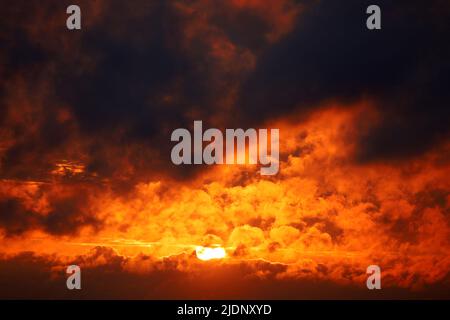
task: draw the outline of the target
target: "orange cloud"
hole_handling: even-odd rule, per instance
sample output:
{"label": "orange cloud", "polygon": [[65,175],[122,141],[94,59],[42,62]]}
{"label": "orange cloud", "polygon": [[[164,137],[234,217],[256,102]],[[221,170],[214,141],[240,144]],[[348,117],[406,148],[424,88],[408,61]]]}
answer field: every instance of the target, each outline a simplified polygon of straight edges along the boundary
{"label": "orange cloud", "polygon": [[[52,236],[45,236],[41,248],[33,239],[32,232],[14,240],[6,238],[2,240],[7,245],[12,242],[32,248],[36,252],[63,255],[65,251],[83,253],[86,247],[109,246],[125,258],[143,254],[150,257],[144,264],[151,268],[163,259],[182,254],[192,255],[196,246],[218,244],[228,252],[222,263],[231,265],[253,261],[263,261],[284,266],[275,276],[279,279],[320,279],[363,286],[366,267],[371,264],[381,265],[385,279],[384,286],[418,288],[446,280],[449,268],[449,227],[446,213],[449,207],[448,165],[435,163],[442,148],[404,164],[357,164],[351,156],[351,134],[362,108],[358,106],[342,111],[330,107],[310,116],[308,120],[300,124],[290,122],[280,123],[285,155],[280,165],[281,171],[275,178],[265,179],[258,176],[256,166],[218,166],[206,171],[191,182],[180,182],[165,180],[138,183],[132,192],[126,195],[117,195],[108,187],[95,189],[95,197],[89,197],[89,208],[82,208],[94,216],[89,220],[72,220],[70,215],[62,222],[79,224],[85,221],[102,221],[95,233],[90,229],[81,229],[62,245],[57,232]],[[23,206],[32,214],[47,217],[52,214],[55,198],[51,193],[57,190],[59,199],[78,191],[80,186],[47,188],[40,184],[1,182],[2,192],[9,197],[22,200]],[[126,267],[132,272],[142,270],[139,260]],[[189,262],[182,267],[187,273],[197,264]],[[255,269],[255,276],[259,276],[261,270]],[[45,232],[45,223],[39,225]]]}

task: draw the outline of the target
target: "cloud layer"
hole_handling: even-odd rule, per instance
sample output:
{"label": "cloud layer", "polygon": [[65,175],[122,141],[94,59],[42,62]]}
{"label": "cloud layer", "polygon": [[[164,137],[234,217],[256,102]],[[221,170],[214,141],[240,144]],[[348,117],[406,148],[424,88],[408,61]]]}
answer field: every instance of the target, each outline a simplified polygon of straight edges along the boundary
{"label": "cloud layer", "polygon": [[[64,290],[64,265],[78,263],[85,271],[88,290],[79,297],[90,298],[304,298],[349,297],[378,298],[365,291],[366,266],[377,263],[383,270],[384,297],[447,297],[450,248],[448,94],[449,45],[447,39],[448,3],[436,0],[421,4],[404,1],[378,1],[383,10],[383,30],[372,33],[365,28],[365,1],[274,1],[234,0],[218,4],[207,1],[134,1],[99,0],[79,1],[83,14],[83,31],[70,33],[65,29],[66,1],[30,1],[2,2],[0,66],[0,278],[1,284],[0,297],[73,297]],[[170,134],[175,128],[192,126],[193,120],[203,120],[205,126],[221,128],[280,128],[280,172],[276,177],[262,178],[255,166],[174,166],[170,160]],[[196,246],[221,245],[228,256],[219,262],[200,262],[193,253]],[[235,296],[238,287],[243,290],[240,297]],[[245,279],[247,287],[234,279]]]}

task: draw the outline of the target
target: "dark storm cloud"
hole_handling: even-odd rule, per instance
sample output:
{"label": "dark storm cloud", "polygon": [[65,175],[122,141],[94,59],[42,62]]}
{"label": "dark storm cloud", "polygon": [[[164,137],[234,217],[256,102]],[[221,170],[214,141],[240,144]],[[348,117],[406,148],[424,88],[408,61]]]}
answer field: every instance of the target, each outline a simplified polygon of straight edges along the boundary
{"label": "dark storm cloud", "polygon": [[52,208],[49,214],[43,219],[42,224],[47,232],[51,234],[57,235],[74,234],[81,228],[85,226],[90,226],[98,229],[103,223],[96,217],[94,212],[88,207],[89,202],[88,193],[92,190],[79,190],[76,194],[72,194],[66,197],[52,199],[50,196]]}
{"label": "dark storm cloud", "polygon": [[[5,45],[1,51],[3,79],[0,94],[2,125],[14,139],[14,143],[3,151],[1,176],[6,178],[41,179],[51,170],[56,160],[74,156],[70,148],[77,139],[89,139],[88,148],[80,151],[86,154],[77,154],[87,160],[86,169],[102,176],[110,177],[127,166],[134,167],[135,171],[144,172],[174,169],[170,165],[170,134],[173,129],[192,124],[191,112],[203,119],[207,117],[208,109],[214,102],[210,80],[214,75],[213,70],[198,68],[202,62],[195,59],[179,45],[183,31],[182,18],[174,7],[166,1],[138,1],[128,2],[113,0],[100,2],[103,6],[100,18],[94,23],[93,9],[86,2],[82,2],[84,27],[80,33],[71,33],[65,29],[65,10],[68,2],[52,1],[39,7],[37,2],[21,1],[7,7],[6,12],[10,17],[2,21],[0,34]],[[23,108],[23,100],[34,112],[23,111],[26,121],[10,119],[11,110]],[[67,121],[59,121],[60,107],[68,108],[74,117]],[[48,27],[46,22],[35,17],[46,17],[59,23]],[[140,147],[127,156],[123,149],[136,148]],[[190,170],[179,170],[180,176],[188,174]],[[204,49],[200,40],[196,53]],[[188,49],[195,51],[194,45]]]}
{"label": "dark storm cloud", "polygon": [[[234,8],[230,3],[213,6],[193,2],[188,14],[169,1],[79,1],[83,11],[83,29],[79,33],[65,30],[66,8],[70,1],[21,1],[2,5],[2,20],[0,24],[1,50],[0,123],[11,141],[1,152],[2,162],[0,176],[4,178],[43,179],[59,159],[83,160],[88,172],[103,177],[125,176],[127,169],[140,179],[156,172],[170,173],[178,177],[188,177],[202,167],[174,167],[170,161],[170,134],[174,128],[191,126],[194,119],[210,120],[220,118],[219,125],[229,127],[247,127],[300,110],[307,112],[322,101],[334,98],[346,104],[367,96],[374,100],[382,116],[381,122],[360,136],[359,158],[363,160],[413,154],[426,150],[431,144],[445,138],[448,133],[449,112],[448,67],[449,46],[446,38],[448,5],[437,0],[419,4],[403,1],[380,1],[384,30],[369,32],[365,27],[367,1],[299,1],[303,8],[294,30],[271,45],[267,39],[274,22],[252,7]],[[239,55],[218,62],[212,55],[212,44],[227,45],[227,41],[240,50],[247,50],[256,56],[257,66],[244,85],[240,86],[250,69],[229,71],[248,62]],[[241,94],[239,101],[224,112],[219,106],[237,86]],[[73,117],[62,121],[60,115],[61,108],[67,108]],[[22,108],[24,117],[19,119],[17,110]],[[11,120],[11,110],[15,110],[16,118]],[[73,145],[80,146],[80,150],[72,150]]]}
{"label": "dark storm cloud", "polygon": [[30,228],[38,223],[38,218],[31,211],[26,209],[23,205],[19,199],[12,198],[2,199],[0,201],[0,227],[5,231],[7,235],[11,235],[20,234],[30,229]]}
{"label": "dark storm cloud", "polygon": [[[80,66],[79,56],[66,57],[63,64],[59,65],[55,77],[55,91],[61,104],[69,105],[83,134],[93,138],[87,169],[103,176],[110,176],[122,168],[111,156],[111,145],[126,148],[132,144],[139,144],[142,149],[129,156],[128,162],[135,170],[143,173],[154,171],[170,172],[179,178],[188,177],[202,168],[198,167],[174,167],[170,160],[170,133],[178,127],[191,127],[194,119],[208,119],[216,117],[218,101],[229,94],[230,87],[238,80],[239,74],[221,74],[210,55],[210,42],[197,36],[186,46],[181,44],[186,41],[184,30],[192,21],[167,1],[138,1],[128,2],[111,0],[107,2],[101,23],[82,30],[79,43],[75,45],[77,51],[92,59],[89,67]],[[260,47],[268,42],[263,38],[269,26],[255,13],[248,9],[239,10],[237,15],[230,13],[230,8],[223,6],[224,11],[216,10],[211,19],[216,27],[220,28],[231,41],[244,47]],[[215,27],[201,26],[211,38]],[[225,18],[218,19],[222,12]]]}
{"label": "dark storm cloud", "polygon": [[63,151],[65,144],[69,141],[71,134],[68,125],[55,120],[55,116],[50,109],[42,112],[39,116],[41,122],[38,131],[30,132],[25,124],[18,124],[13,129],[16,134],[22,138],[19,141],[5,151],[3,155],[2,164],[3,171],[2,178],[32,179],[44,179],[48,178],[48,174],[54,167],[54,160],[48,157],[52,154],[58,154],[59,150]]}
{"label": "dark storm cloud", "polygon": [[450,51],[448,26],[449,6],[441,1],[414,2],[408,1],[377,1],[382,10],[382,30],[370,31],[366,29],[366,8],[373,2],[352,0],[348,1],[321,1],[308,7],[299,18],[296,28],[283,40],[268,50],[260,59],[256,69],[242,88],[240,105],[244,110],[244,117],[259,120],[282,116],[295,110],[309,111],[326,100],[336,100],[344,104],[354,102],[367,96],[374,101],[382,116],[381,122],[367,132],[361,133],[359,155],[360,160],[366,160],[415,155],[448,136],[450,119],[450,92],[448,88],[450,73]]}
{"label": "dark storm cloud", "polygon": [[[0,56],[2,64],[0,74],[4,75],[0,91],[1,123],[9,140],[6,148],[0,150],[2,159],[0,177],[11,179],[29,179],[46,180],[58,160],[67,159],[83,162],[88,174],[108,179],[119,175],[123,178],[133,179],[127,172],[133,172],[138,179],[158,173],[170,174],[179,178],[191,177],[202,166],[176,167],[170,162],[170,133],[178,127],[191,127],[194,119],[210,120],[225,123],[240,111],[229,105],[226,114],[221,108],[249,68],[247,61],[251,51],[259,52],[269,44],[267,37],[272,28],[264,10],[256,10],[252,7],[236,7],[232,4],[212,5],[200,2],[185,3],[139,0],[128,2],[119,0],[79,1],[82,12],[82,30],[70,32],[65,28],[66,8],[71,2],[51,0],[44,2],[19,0],[3,6],[5,18],[0,22],[0,36],[4,44]],[[233,61],[244,56],[244,61]]]}
{"label": "dark storm cloud", "polygon": [[97,219],[92,211],[87,208],[89,202],[87,190],[78,190],[75,194],[62,196],[49,194],[48,198],[51,206],[49,212],[40,212],[35,209],[31,209],[26,206],[23,199],[12,197],[2,196],[0,199],[0,229],[7,236],[17,236],[31,230],[42,230],[53,235],[69,235],[74,234],[81,228],[88,226],[93,227],[95,230],[101,226],[101,222]]}
{"label": "dark storm cloud", "polygon": [[[152,6],[145,6],[142,1],[132,5],[120,1],[112,1],[108,4],[107,21],[100,25],[86,30],[82,35],[81,43],[78,49],[86,55],[94,58],[95,65],[90,71],[78,72],[79,67],[76,63],[62,68],[58,76],[58,93],[62,100],[70,104],[76,115],[83,130],[90,133],[105,130],[116,130],[120,127],[126,127],[131,138],[151,138],[159,133],[162,119],[169,121],[171,116],[175,117],[182,112],[182,108],[172,108],[170,112],[154,99],[178,77],[185,74],[188,68],[186,59],[169,48],[167,43],[171,36],[176,37],[176,33],[170,35],[170,25],[175,30],[176,19],[171,14],[169,6],[160,1],[152,2]],[[136,8],[143,11],[139,14],[135,12]]]}
{"label": "dark storm cloud", "polygon": [[249,9],[244,9],[240,10],[235,14],[231,14],[225,10],[218,9],[214,19],[215,24],[225,32],[233,43],[239,46],[252,49],[253,51],[259,50],[267,44],[267,40],[265,36],[270,30],[270,27],[267,22],[261,16]]}
{"label": "dark storm cloud", "polygon": [[[188,177],[202,168],[196,167],[174,167],[170,160],[170,133],[178,127],[191,127],[194,119],[208,119],[215,116],[217,103],[228,94],[229,87],[218,87],[217,83],[225,80],[210,56],[210,43],[196,35],[187,46],[181,44],[186,42],[184,30],[193,21],[186,17],[170,2],[162,1],[125,1],[107,1],[102,22],[83,31],[76,49],[87,57],[92,57],[92,66],[85,69],[80,67],[78,57],[59,67],[56,76],[56,90],[59,101],[70,106],[84,136],[95,137],[87,169],[109,177],[122,168],[111,158],[110,145],[126,148],[132,144],[140,144],[140,150],[129,156],[128,162],[137,172],[169,172],[179,178]],[[249,12],[232,18],[233,23],[226,19],[216,23],[222,28],[236,27],[228,33],[242,34],[243,21],[252,24],[259,21],[256,16],[248,22]],[[259,26],[255,29],[247,30],[241,42],[247,45],[248,39],[259,38],[259,47],[266,28]],[[237,81],[227,74],[227,83],[232,84]],[[213,31],[204,31],[207,35]],[[201,26],[208,30],[209,26]]]}
{"label": "dark storm cloud", "polygon": [[47,22],[59,8],[64,13],[63,2],[49,1],[45,6],[36,1],[26,1],[20,0],[13,3],[1,1],[0,40],[2,44],[0,51],[0,73],[1,77],[0,86],[0,125],[2,130],[0,141],[9,147],[2,149],[0,177],[5,178],[16,178],[23,179],[36,178],[40,179],[47,175],[53,164],[49,162],[48,156],[63,149],[64,145],[69,140],[71,128],[57,120],[57,107],[54,100],[51,76],[53,67],[57,59],[49,49],[49,39],[58,38],[58,32],[49,36],[49,32],[45,32],[48,23],[41,23],[40,18]]}

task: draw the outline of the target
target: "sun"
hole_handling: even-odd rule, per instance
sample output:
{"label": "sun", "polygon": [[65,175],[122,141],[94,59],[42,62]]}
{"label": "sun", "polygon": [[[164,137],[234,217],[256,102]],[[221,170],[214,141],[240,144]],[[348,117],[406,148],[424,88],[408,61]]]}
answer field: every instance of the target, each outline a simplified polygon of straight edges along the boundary
{"label": "sun", "polygon": [[226,255],[225,249],[221,247],[209,247],[197,246],[196,249],[196,254],[197,258],[203,261],[207,261],[215,259],[223,259]]}

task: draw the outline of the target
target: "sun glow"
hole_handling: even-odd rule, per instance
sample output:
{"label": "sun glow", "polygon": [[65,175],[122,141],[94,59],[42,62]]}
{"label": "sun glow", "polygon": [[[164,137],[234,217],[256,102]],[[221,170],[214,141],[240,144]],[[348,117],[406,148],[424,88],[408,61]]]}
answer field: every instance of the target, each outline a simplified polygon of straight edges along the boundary
{"label": "sun glow", "polygon": [[225,257],[226,255],[225,249],[221,247],[209,247],[197,246],[196,249],[196,254],[197,258],[201,260],[206,261],[214,259],[221,259]]}

